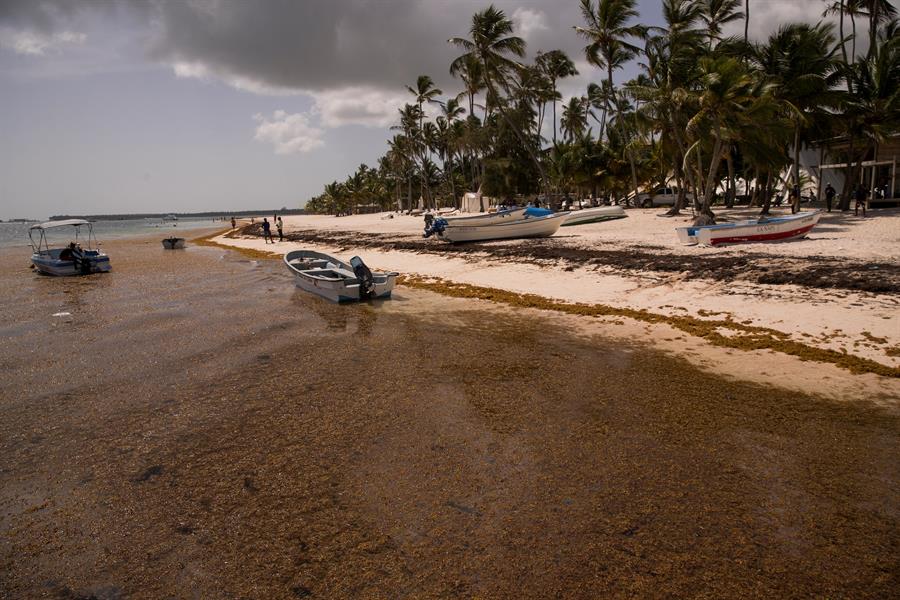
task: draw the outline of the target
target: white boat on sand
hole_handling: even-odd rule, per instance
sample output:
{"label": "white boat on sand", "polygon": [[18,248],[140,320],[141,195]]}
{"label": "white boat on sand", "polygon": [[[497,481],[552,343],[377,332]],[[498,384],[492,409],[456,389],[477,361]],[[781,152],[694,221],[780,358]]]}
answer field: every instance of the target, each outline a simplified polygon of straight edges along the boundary
{"label": "white boat on sand", "polygon": [[566,212],[539,216],[527,217],[512,221],[482,225],[470,226],[456,225],[449,227],[444,227],[436,220],[437,227],[431,230],[441,239],[452,243],[464,242],[553,236],[570,213]]}
{"label": "white boat on sand", "polygon": [[[34,266],[40,273],[57,276],[67,276],[106,272],[111,270],[109,257],[99,249],[99,245],[94,237],[91,222],[81,219],[67,219],[69,220],[51,221],[34,225],[29,230],[29,237],[33,251],[31,260]],[[50,248],[46,231],[65,227],[74,227],[74,239],[62,248]],[[82,234],[82,228],[86,228],[87,234]]]}
{"label": "white boat on sand", "polygon": [[676,228],[680,243],[687,245],[699,244],[711,246],[734,243],[779,242],[804,238],[821,219],[821,211],[810,211],[778,217],[753,219],[707,226]]}
{"label": "white boat on sand", "polygon": [[527,208],[517,208],[515,209],[505,210],[492,213],[461,217],[444,217],[447,227],[465,226],[469,227],[474,226],[490,225],[502,223],[506,223],[522,219],[525,215]]}
{"label": "white boat on sand", "polygon": [[565,227],[616,219],[623,218],[627,216],[622,206],[603,206],[599,207],[589,208],[570,212],[569,215],[562,225]]}
{"label": "white boat on sand", "polygon": [[398,274],[393,272],[371,272],[359,257],[353,257],[349,264],[327,254],[305,250],[298,250],[287,253],[283,259],[286,266],[294,276],[297,287],[316,294],[334,302],[347,302],[390,297]]}

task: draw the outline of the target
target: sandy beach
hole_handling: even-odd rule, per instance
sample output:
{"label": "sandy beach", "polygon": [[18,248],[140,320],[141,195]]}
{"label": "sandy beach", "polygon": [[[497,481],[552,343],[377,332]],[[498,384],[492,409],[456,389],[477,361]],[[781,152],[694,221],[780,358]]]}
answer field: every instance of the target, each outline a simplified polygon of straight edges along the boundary
{"label": "sandy beach", "polygon": [[[808,239],[791,243],[738,245],[714,248],[686,247],[677,244],[673,228],[689,224],[690,217],[662,218],[659,210],[633,210],[626,219],[562,229],[550,239],[451,245],[434,240],[421,240],[422,217],[377,215],[287,217],[284,224],[288,241],[267,246],[260,237],[228,234],[215,242],[237,247],[282,254],[294,248],[312,247],[341,254],[362,254],[371,265],[409,275],[538,296],[557,301],[644,311],[664,317],[685,317],[708,322],[730,322],[777,332],[773,335],[813,348],[860,358],[884,366],[886,374],[900,374],[900,228],[900,209],[876,211],[866,219],[828,212]],[[753,211],[737,209],[722,216],[727,219],[747,218]]]}
{"label": "sandy beach", "polygon": [[[524,308],[401,286],[392,301],[339,307],[296,289],[281,263],[194,243],[184,252],[164,252],[156,239],[110,242],[113,273],[65,280],[35,276],[23,260],[0,268],[4,378],[0,386],[0,597],[144,598],[177,597],[626,597],[654,595],[885,597],[897,587],[898,410],[884,378],[769,352],[750,353],[718,348],[667,327]],[[798,373],[811,369],[845,391],[840,401],[743,379],[739,366],[750,362],[756,371]],[[717,366],[693,366],[698,355]]]}

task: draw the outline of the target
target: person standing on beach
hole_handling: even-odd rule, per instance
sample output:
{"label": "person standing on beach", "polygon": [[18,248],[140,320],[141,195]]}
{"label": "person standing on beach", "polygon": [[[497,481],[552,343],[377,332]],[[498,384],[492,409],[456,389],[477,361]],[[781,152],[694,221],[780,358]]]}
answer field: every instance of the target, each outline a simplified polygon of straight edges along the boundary
{"label": "person standing on beach", "polygon": [[281,218],[280,217],[276,217],[275,223],[279,236],[279,241],[283,241],[283,223]]}
{"label": "person standing on beach", "polygon": [[825,190],[825,196],[826,202],[827,212],[831,212],[834,198],[836,193],[835,190],[830,183],[828,183]]}
{"label": "person standing on beach", "polygon": [[236,227],[236,220],[232,215],[231,220],[231,225],[232,229],[235,229]]}
{"label": "person standing on beach", "polygon": [[271,226],[267,219],[268,218],[264,218],[262,224],[263,231],[264,237],[266,244],[270,243],[274,243],[271,234]]}
{"label": "person standing on beach", "polygon": [[858,212],[860,207],[862,207],[863,213],[863,217],[867,216],[866,215],[866,200],[868,195],[868,191],[863,185],[857,184],[856,190],[854,194],[855,201],[854,214],[856,216],[858,216]]}

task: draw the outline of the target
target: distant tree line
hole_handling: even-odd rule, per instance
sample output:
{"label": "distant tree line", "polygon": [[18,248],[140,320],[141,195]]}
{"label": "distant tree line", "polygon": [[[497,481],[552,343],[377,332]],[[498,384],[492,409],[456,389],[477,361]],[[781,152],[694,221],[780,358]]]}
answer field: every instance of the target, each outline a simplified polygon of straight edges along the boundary
{"label": "distant tree line", "polygon": [[[384,209],[413,207],[420,196],[427,207],[458,204],[463,190],[482,190],[485,195],[507,198],[516,194],[591,193],[600,198],[626,200],[642,188],[674,181],[681,193],[672,215],[684,209],[690,191],[697,211],[713,221],[712,206],[722,188],[726,205],[734,203],[737,179],[755,182],[751,203],[767,213],[776,188],[800,184],[799,149],[812,140],[841,136],[852,141],[841,160],[847,162],[843,197],[849,202],[849,187],[857,178],[864,158],[877,144],[900,130],[900,42],[896,9],[890,0],[827,0],[823,14],[839,14],[838,32],[832,24],[784,23],[763,42],[748,40],[749,4],[738,0],[662,0],[664,27],[650,27],[637,22],[636,0],[580,0],[582,24],[573,24],[575,33],[585,40],[585,59],[604,74],[581,94],[565,101],[557,123],[558,81],[576,74],[575,63],[560,50],[539,52],[532,63],[523,62],[527,46],[503,11],[492,6],[474,15],[468,37],[451,37],[448,42],[463,52],[450,64],[450,73],[461,82],[459,94],[447,97],[426,74],[407,87],[413,101],[400,108],[393,138],[374,168],[362,165],[343,182],[334,181],[305,205],[310,212],[341,214],[358,211],[363,204]],[[642,73],[617,87],[613,73],[637,58]],[[868,18],[868,51],[857,56],[856,17]],[[744,36],[724,37],[723,26],[744,19]],[[546,118],[552,119],[552,138],[542,137]],[[429,105],[439,108],[434,119],[425,110]]]}

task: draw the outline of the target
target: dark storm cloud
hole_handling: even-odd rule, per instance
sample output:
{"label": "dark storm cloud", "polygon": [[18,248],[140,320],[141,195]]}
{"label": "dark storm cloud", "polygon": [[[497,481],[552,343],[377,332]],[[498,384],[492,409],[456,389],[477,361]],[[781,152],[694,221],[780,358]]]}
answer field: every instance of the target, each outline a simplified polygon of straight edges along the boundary
{"label": "dark storm cloud", "polygon": [[[412,83],[418,74],[427,74],[444,86],[450,84],[449,63],[460,52],[446,41],[451,36],[467,36],[472,14],[490,4],[479,0],[273,0],[262,2],[218,0],[77,3],[58,0],[1,0],[0,5],[0,26],[29,30],[45,34],[72,29],[73,23],[88,13],[106,17],[127,14],[129,25],[142,22],[146,30],[135,33],[148,39],[147,51],[151,59],[166,64],[184,64],[222,79],[256,83],[260,89],[322,90],[356,86],[403,90],[403,85]],[[495,4],[526,27],[517,32],[527,38],[530,55],[540,49],[562,48],[577,58],[583,45],[571,29],[580,20],[576,1],[536,0],[501,0]]]}
{"label": "dark storm cloud", "polygon": [[[324,89],[355,85],[391,88],[411,83],[418,74],[428,74],[441,83],[447,83],[449,62],[460,52],[446,42],[450,36],[466,36],[472,13],[486,6],[484,2],[425,0],[388,0],[379,2],[350,0],[340,2],[275,0],[264,3],[236,2],[166,2],[158,5],[161,27],[150,51],[155,59],[171,63],[181,62],[202,64],[217,74],[252,80],[275,88]],[[550,1],[508,4],[507,13],[531,11],[531,21],[544,19],[546,27],[531,30],[530,50],[558,48],[562,42],[571,49],[580,47],[571,29],[577,14],[571,2],[560,3]],[[570,17],[566,23],[559,22],[565,14]]]}

